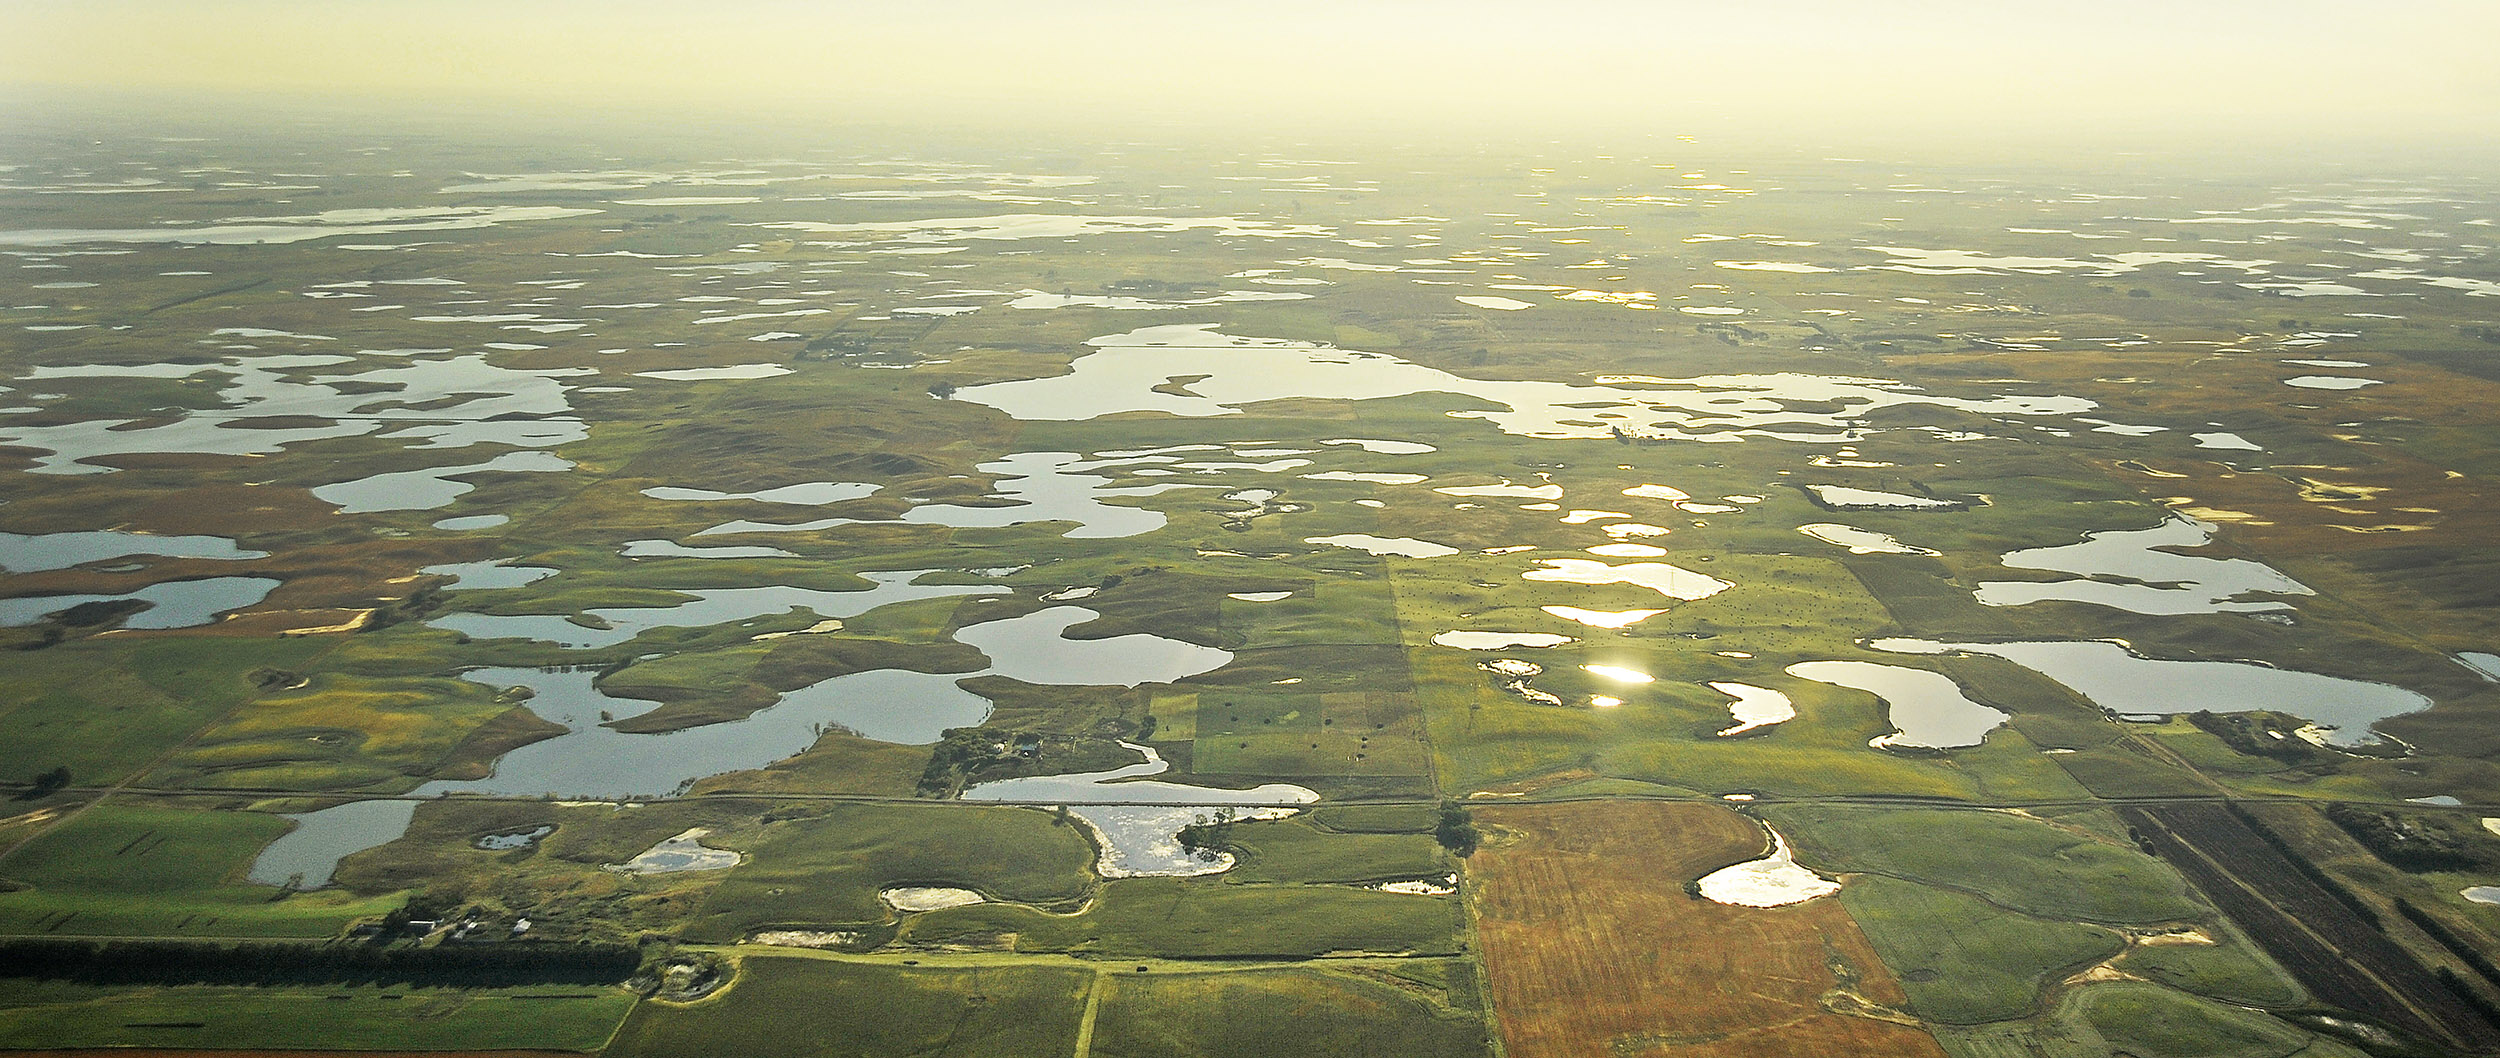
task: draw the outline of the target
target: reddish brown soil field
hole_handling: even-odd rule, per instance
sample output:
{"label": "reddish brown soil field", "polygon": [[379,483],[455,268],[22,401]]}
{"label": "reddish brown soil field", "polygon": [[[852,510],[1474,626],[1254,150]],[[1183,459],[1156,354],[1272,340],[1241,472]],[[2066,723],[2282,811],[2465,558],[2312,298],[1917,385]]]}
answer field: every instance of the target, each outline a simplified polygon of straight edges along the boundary
{"label": "reddish brown soil field", "polygon": [[1763,852],[1762,830],[1736,812],[1707,805],[1590,802],[1573,804],[1488,806],[1475,811],[1490,840],[1471,861],[1472,898],[1500,1027],[1509,1058],[1673,1056],[1677,1058],[1820,1058],[1856,1054],[1942,1058],[1943,1053],[1925,1030],[1876,1017],[1834,1013],[1835,1009],[1870,1009],[1887,1018],[1904,1002],[1899,988],[1843,907],[1831,898],[1774,910],[1724,906],[1686,894],[1688,880]]}

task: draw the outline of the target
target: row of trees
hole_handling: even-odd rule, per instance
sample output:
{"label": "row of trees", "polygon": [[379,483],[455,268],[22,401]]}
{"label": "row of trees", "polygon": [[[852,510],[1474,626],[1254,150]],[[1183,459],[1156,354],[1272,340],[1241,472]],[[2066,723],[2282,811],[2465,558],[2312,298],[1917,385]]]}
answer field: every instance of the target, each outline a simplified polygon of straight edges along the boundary
{"label": "row of trees", "polygon": [[633,975],[641,962],[640,950],[630,945],[523,942],[425,947],[354,944],[226,943],[170,940],[97,940],[62,938],[0,939],[0,976],[111,985],[225,985],[270,986],[322,984],[490,987],[549,984],[601,985],[621,983]]}

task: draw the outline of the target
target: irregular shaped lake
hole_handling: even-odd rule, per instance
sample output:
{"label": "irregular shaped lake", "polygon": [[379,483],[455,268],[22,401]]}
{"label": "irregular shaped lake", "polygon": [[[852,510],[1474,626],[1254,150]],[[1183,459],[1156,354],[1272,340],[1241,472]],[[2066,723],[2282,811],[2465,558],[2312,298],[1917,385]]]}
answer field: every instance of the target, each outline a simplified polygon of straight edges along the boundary
{"label": "irregular shaped lake", "polygon": [[1234,865],[1229,853],[1205,858],[1179,845],[1178,832],[1195,822],[1206,820],[1220,807],[1233,807],[1235,819],[1276,819],[1292,814],[1293,807],[1317,801],[1318,794],[1300,786],[1272,783],[1245,790],[1207,788],[1142,778],[1168,771],[1169,765],[1150,746],[1120,743],[1145,757],[1141,763],[1103,772],[1006,779],[972,786],[961,793],[964,800],[1063,806],[1093,829],[1100,848],[1097,871],[1108,878],[1148,875],[1183,876],[1218,873]]}
{"label": "irregular shaped lake", "polygon": [[2155,660],[2138,655],[2118,644],[2098,641],[2058,642],[1948,643],[1906,638],[1877,640],[1869,644],[1876,649],[1915,654],[1936,654],[1952,651],[2001,657],[2038,672],[2078,692],[2109,713],[2159,715],[2206,710],[2223,713],[2268,710],[2293,714],[2330,729],[2325,739],[2333,746],[2356,747],[2378,740],[2370,725],[2388,718],[2429,708],[2433,702],[2423,695],[2391,685],[2274,668],[2249,662]]}
{"label": "irregular shaped lake", "polygon": [[1672,599],[1691,601],[1706,598],[1735,586],[1728,582],[1666,563],[1640,562],[1615,565],[1585,559],[1550,559],[1538,561],[1549,568],[1521,574],[1525,580],[1601,585],[1620,583],[1646,588]]}
{"label": "irregular shaped lake", "polygon": [[1988,733],[2010,719],[2010,714],[1969,700],[1951,678],[1932,671],[1859,661],[1815,661],[1793,664],[1785,670],[1789,675],[1863,691],[1876,696],[1886,706],[1888,719],[1899,731],[1873,739],[1869,744],[1879,748],[1902,746],[1932,749],[1946,749],[1979,745]]}
{"label": "irregular shaped lake", "polygon": [[1792,699],[1782,692],[1735,682],[1718,681],[1706,685],[1734,699],[1728,708],[1735,725],[1716,732],[1717,737],[1731,737],[1762,728],[1779,724],[1794,718],[1796,714]]}
{"label": "irregular shaped lake", "polygon": [[2008,552],[2000,561],[2006,567],[2070,573],[2095,579],[2039,582],[2023,581],[1981,582],[1974,593],[1983,605],[2008,606],[2055,600],[2091,603],[2148,615],[2275,612],[2290,609],[2287,602],[2244,598],[2250,595],[2312,595],[2312,590],[2264,564],[2253,560],[2181,554],[2169,549],[2202,547],[2211,543],[2215,525],[2176,514],[2150,529],[2089,533],[2081,543]]}
{"label": "irregular shaped lake", "polygon": [[257,577],[224,577],[158,583],[121,595],[89,594],[30,596],[0,599],[0,628],[33,624],[48,615],[88,603],[129,600],[149,603],[149,607],[122,619],[121,626],[132,629],[168,629],[210,624],[219,614],[258,604],[281,583],[278,579]]}
{"label": "irregular shaped lake", "polygon": [[[984,404],[1026,420],[1085,420],[1123,412],[1156,411],[1182,416],[1235,415],[1243,405],[1289,398],[1365,400],[1422,393],[1446,393],[1494,403],[1501,411],[1454,411],[1452,416],[1485,419],[1508,433],[1539,437],[1608,438],[1618,427],[1651,436],[1728,439],[1756,436],[1839,441],[1874,408],[1926,404],[1987,415],[2073,415],[2095,407],[2092,401],[2062,396],[1945,397],[1886,380],[1793,374],[1727,375],[1672,379],[1643,376],[1605,376],[1598,385],[1469,379],[1390,356],[1290,340],[1217,334],[1215,324],[1154,326],[1089,340],[1094,351],[1079,357],[1065,375],[965,387],[952,398]],[[1798,411],[1814,404],[1832,404],[1834,411]],[[1196,379],[1184,389],[1166,383],[1183,377]],[[1628,418],[1598,420],[1596,412],[1613,412]]]}
{"label": "irregular shaped lake", "polygon": [[65,569],[96,561],[135,556],[229,560],[244,560],[268,557],[266,552],[241,549],[235,540],[213,536],[164,536],[118,531],[89,531],[31,535],[0,532],[0,570],[22,573]]}
{"label": "irregular shaped lake", "polygon": [[1852,554],[1907,554],[1933,556],[1940,554],[1933,550],[1904,544],[1890,535],[1836,523],[1815,523],[1798,526],[1799,532],[1822,541],[1847,548]]}
{"label": "irregular shaped lake", "polygon": [[[1106,503],[1104,499],[1149,496],[1192,485],[1174,484],[1114,486],[1114,479],[1085,472],[1112,465],[1122,460],[1088,460],[1074,452],[1026,452],[978,465],[982,472],[1001,476],[998,491],[1013,503],[1004,506],[922,505],[905,512],[896,522],[957,528],[992,528],[1044,521],[1071,521],[1079,524],[1063,536],[1080,539],[1125,538],[1161,529],[1168,519],[1159,511]],[[795,523],[738,520],[704,529],[697,536],[743,533],[810,532],[853,524],[888,524],[847,518],[834,518]]]}
{"label": "irregular shaped lake", "polygon": [[[950,596],[999,593],[1006,589],[984,585],[923,585],[915,582],[934,570],[862,572],[874,587],[866,591],[830,592],[783,586],[740,588],[692,588],[681,591],[691,599],[674,607],[594,608],[586,614],[607,627],[587,627],[564,615],[498,615],[456,612],[429,621],[428,625],[480,638],[530,638],[572,649],[600,647],[628,641],[647,629],[665,627],[705,627],[807,608],[822,617],[849,618],[891,603]],[[474,566],[440,568],[483,569]]]}

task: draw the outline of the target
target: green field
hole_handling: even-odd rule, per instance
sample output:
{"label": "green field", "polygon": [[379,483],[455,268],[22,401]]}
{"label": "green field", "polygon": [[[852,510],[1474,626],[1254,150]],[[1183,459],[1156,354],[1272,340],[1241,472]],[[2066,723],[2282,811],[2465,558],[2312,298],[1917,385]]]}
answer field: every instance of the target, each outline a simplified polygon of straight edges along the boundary
{"label": "green field", "polygon": [[1072,1051],[1090,972],[1070,967],[999,965],[946,968],[864,964],[803,957],[751,955],[743,959],[734,985],[694,1003],[645,1002],[625,1023],[606,1054],[630,1057],[745,1053],[763,1058],[833,1054],[866,1058],[913,1055],[1010,1056]]}
{"label": "green field", "polygon": [[994,900],[1059,909],[1082,902],[1095,885],[1088,870],[1093,848],[1075,823],[1061,821],[1049,813],[1020,807],[841,807],[765,825],[752,841],[752,861],[733,872],[692,915],[684,928],[691,939],[726,943],[769,928],[839,928],[886,923],[894,914],[877,895],[892,886],[937,886],[972,889]]}
{"label": "green field", "polygon": [[1463,944],[1461,909],[1453,897],[1386,893],[1339,885],[1233,883],[1217,876],[1204,879],[1138,878],[1109,882],[1095,901],[1075,915],[1061,915],[1010,905],[980,905],[923,913],[906,923],[900,938],[907,943],[997,945],[1011,941],[1015,951],[1190,958],[1313,958],[1340,952],[1455,954]]}
{"label": "green field", "polygon": [[2124,944],[2113,932],[2095,926],[2037,918],[1992,907],[1976,898],[1877,877],[1863,878],[1843,890],[1842,899],[1879,952],[1899,976],[1915,1013],[1929,1021],[1950,1025],[1969,1025],[2028,1016],[2035,1011],[2048,984],[2118,953]]}
{"label": "green field", "polygon": [[1490,1041],[1468,962],[1405,960],[1392,963],[1357,962],[1323,968],[1200,972],[1103,973],[1091,1053],[1109,1058],[1139,1058],[1178,1054],[1285,1056],[1480,1056],[1489,1053]]}
{"label": "green field", "polygon": [[625,989],[564,986],[499,989],[458,989],[362,986],[229,988],[195,987],[119,988],[0,980],[0,1036],[13,1048],[46,1049],[138,1047],[216,1050],[464,1050],[535,1049],[600,1052],[637,1001]]}
{"label": "green field", "polygon": [[106,804],[84,812],[21,849],[0,866],[0,878],[17,886],[0,893],[0,933],[155,936],[330,937],[361,917],[375,916],[403,902],[388,891],[367,898],[336,891],[293,893],[248,882],[243,876],[253,855],[287,828],[286,821],[268,814]]}
{"label": "green field", "polygon": [[2147,923],[2199,919],[2210,913],[2171,867],[2129,846],[2079,828],[2070,822],[2002,812],[1869,808],[1773,808],[1766,814],[1794,840],[1800,859],[1826,871],[1867,872],[1978,895],[1999,906],[2029,914],[2110,924]]}

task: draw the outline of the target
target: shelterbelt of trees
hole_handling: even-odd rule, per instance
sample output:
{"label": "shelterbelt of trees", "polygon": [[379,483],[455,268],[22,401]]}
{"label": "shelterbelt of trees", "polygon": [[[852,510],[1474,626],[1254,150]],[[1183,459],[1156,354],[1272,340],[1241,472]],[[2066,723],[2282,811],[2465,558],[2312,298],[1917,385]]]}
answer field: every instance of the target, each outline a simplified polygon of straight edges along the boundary
{"label": "shelterbelt of trees", "polygon": [[348,943],[321,945],[249,942],[229,943],[164,940],[92,940],[61,938],[0,938],[0,976],[119,985],[241,985],[370,984],[490,987],[542,984],[615,985],[633,975],[641,962],[640,950],[627,944],[510,942],[419,947]]}

